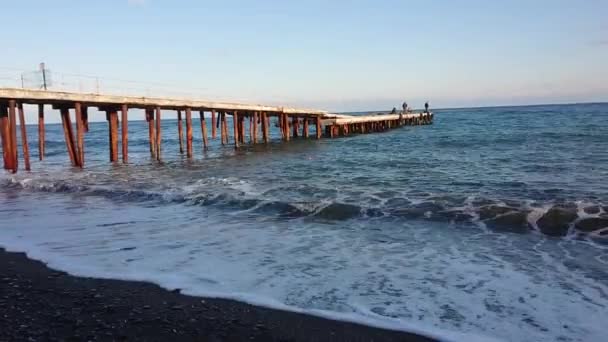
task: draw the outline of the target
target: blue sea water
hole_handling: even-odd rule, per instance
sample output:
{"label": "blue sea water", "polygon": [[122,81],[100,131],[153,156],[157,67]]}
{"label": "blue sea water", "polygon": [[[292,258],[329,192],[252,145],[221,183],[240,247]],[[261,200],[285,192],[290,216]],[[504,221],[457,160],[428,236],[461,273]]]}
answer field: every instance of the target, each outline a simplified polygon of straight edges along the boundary
{"label": "blue sea water", "polygon": [[[608,103],[436,110],[434,125],[405,127],[382,133],[333,139],[298,139],[282,144],[275,131],[270,145],[245,146],[237,151],[214,140],[209,150],[203,152],[199,129],[195,124],[195,156],[192,161],[179,154],[175,120],[163,121],[163,163],[154,162],[149,156],[146,121],[129,122],[129,165],[108,163],[107,123],[92,123],[85,139],[86,163],[84,170],[70,168],[60,125],[47,125],[47,157],[42,163],[37,161],[35,126],[28,127],[34,171],[0,175],[0,245],[12,250],[21,250],[56,267],[80,275],[152,281],[168,288],[181,288],[184,293],[231,298],[370,324],[425,332],[457,340],[490,339],[513,341],[604,341],[608,306],[608,236],[600,228],[591,234],[577,229],[577,222],[591,218],[602,223],[608,214]],[[555,224],[567,226],[557,237],[542,233],[538,222],[553,207],[566,208],[576,216]]]}

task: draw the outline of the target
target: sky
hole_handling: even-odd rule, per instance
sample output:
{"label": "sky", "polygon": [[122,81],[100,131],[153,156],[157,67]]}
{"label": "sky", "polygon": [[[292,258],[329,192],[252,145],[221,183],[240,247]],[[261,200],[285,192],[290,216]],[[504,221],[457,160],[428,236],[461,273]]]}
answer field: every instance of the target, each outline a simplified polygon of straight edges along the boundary
{"label": "sky", "polygon": [[434,108],[525,104],[608,101],[608,0],[462,1],[434,0],[419,1],[395,0],[311,0],[307,1],[233,0],[214,1],[124,0],[87,1],[53,0],[0,0],[3,16],[2,40],[3,46],[0,56],[0,86],[19,86],[19,74],[37,69],[41,61],[51,70],[54,87],[75,90],[191,97],[310,107],[335,111],[388,110],[404,101],[419,109],[427,99]]}

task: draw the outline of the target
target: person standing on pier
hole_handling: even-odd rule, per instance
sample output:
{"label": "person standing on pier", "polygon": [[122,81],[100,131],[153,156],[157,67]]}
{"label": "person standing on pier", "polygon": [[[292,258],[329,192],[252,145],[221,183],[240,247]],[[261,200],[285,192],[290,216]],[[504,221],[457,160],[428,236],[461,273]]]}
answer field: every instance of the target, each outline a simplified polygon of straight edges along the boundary
{"label": "person standing on pier", "polygon": [[429,113],[429,105],[428,101],[426,101],[424,106],[425,108],[425,113]]}
{"label": "person standing on pier", "polygon": [[403,111],[403,113],[407,113],[407,111],[408,107],[407,102],[404,101],[402,105]]}

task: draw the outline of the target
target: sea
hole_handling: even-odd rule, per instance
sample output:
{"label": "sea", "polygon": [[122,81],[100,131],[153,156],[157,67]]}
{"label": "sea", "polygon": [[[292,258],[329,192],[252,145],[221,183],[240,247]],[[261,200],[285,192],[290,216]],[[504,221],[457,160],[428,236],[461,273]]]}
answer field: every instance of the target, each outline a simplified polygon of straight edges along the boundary
{"label": "sea", "polygon": [[[179,153],[176,117],[169,112],[163,116],[163,162],[150,158],[146,121],[129,121],[129,164],[109,163],[107,122],[92,123],[85,139],[86,166],[82,170],[70,167],[60,124],[46,125],[46,159],[38,161],[36,125],[28,126],[33,171],[0,172],[0,246],[46,262],[51,267],[81,276],[149,281],[188,294],[229,299],[381,327],[417,332],[449,341],[606,341],[608,314],[608,236],[605,231],[589,233],[576,224],[585,219],[601,224],[608,216],[608,103],[435,110],[433,125],[403,127],[380,133],[319,140],[298,138],[282,143],[272,120],[272,141],[267,145],[222,146],[215,138],[207,151],[202,148],[199,120],[194,120],[194,159]],[[547,220],[559,233],[541,229],[539,222],[553,208],[561,208],[574,216],[563,214]]]}

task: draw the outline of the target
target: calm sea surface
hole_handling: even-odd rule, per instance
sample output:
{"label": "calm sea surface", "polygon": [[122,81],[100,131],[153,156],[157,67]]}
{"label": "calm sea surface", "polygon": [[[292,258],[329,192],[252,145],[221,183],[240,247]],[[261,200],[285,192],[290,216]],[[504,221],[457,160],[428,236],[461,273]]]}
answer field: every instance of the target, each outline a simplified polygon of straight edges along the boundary
{"label": "calm sea surface", "polygon": [[[60,125],[47,125],[47,159],[38,163],[35,125],[29,128],[34,172],[0,173],[0,245],[48,262],[51,266],[81,275],[146,280],[191,294],[226,297],[368,323],[424,331],[463,340],[476,337],[515,341],[605,341],[608,316],[608,237],[577,233],[576,222],[588,217],[608,218],[608,104],[568,105],[437,110],[432,126],[406,127],[379,134],[280,143],[274,126],[274,143],[235,150],[214,140],[208,152],[202,152],[199,126],[195,125],[195,158],[191,162],[179,153],[175,120],[163,120],[163,164],[153,162],[149,157],[146,122],[129,122],[130,165],[109,165],[106,123],[91,123],[86,139],[86,166],[83,171],[70,168]],[[537,222],[554,205],[574,209],[579,218],[566,222],[565,236],[551,237],[540,232]]]}

